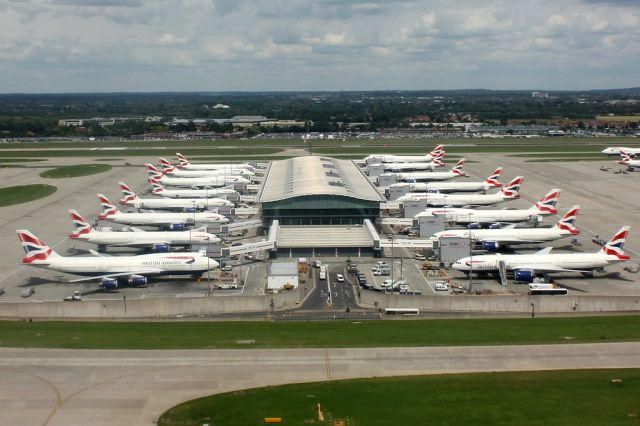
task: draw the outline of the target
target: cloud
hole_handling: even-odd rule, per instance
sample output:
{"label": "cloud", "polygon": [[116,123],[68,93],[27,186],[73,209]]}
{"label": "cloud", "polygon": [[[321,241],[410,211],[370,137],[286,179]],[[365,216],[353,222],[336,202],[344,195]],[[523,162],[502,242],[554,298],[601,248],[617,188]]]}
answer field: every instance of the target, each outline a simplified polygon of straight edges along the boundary
{"label": "cloud", "polygon": [[150,0],[11,0],[0,3],[0,91],[151,90],[345,90],[485,87],[494,88],[579,88],[639,85],[637,76],[628,70],[640,69],[640,11],[635,1],[591,0],[486,1],[458,0],[454,3],[444,0]]}

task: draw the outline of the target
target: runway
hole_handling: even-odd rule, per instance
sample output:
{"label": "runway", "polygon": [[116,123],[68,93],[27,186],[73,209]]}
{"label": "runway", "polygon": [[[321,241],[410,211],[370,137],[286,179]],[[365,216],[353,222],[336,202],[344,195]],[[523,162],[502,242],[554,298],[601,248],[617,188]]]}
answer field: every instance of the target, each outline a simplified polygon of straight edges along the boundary
{"label": "runway", "polygon": [[0,424],[8,426],[27,425],[95,425],[152,425],[164,411],[181,402],[205,395],[249,388],[290,383],[334,380],[365,377],[495,371],[518,371],[556,369],[613,368],[640,368],[640,342],[623,343],[513,346],[333,349],[189,350],[80,350],[0,348]]}

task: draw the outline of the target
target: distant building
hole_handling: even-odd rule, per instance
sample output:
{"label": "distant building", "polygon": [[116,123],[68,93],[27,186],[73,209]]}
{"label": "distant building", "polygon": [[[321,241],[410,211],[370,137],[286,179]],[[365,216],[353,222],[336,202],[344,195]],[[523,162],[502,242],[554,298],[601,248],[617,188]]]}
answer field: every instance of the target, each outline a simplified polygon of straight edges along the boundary
{"label": "distant building", "polygon": [[548,92],[544,92],[534,91],[530,94],[532,94],[532,98],[541,99],[545,99],[549,98]]}

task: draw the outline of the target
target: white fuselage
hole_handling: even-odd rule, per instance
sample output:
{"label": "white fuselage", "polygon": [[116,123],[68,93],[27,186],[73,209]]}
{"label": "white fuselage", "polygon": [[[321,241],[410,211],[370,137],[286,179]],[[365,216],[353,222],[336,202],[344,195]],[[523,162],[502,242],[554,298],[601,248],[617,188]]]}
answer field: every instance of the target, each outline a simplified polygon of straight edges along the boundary
{"label": "white fuselage", "polygon": [[220,187],[238,183],[251,183],[248,179],[242,177],[232,176],[213,176],[205,177],[185,178],[171,177],[164,175],[158,180],[161,184],[166,186],[189,187],[202,187],[207,186]]}
{"label": "white fuselage", "polygon": [[486,255],[481,255],[463,258],[455,262],[452,266],[455,270],[466,271],[494,271],[498,270],[500,261],[503,261],[507,270],[528,269],[536,270],[536,265],[539,265],[539,271],[545,271],[549,265],[561,268],[575,270],[590,270],[604,267],[608,265],[621,262],[617,257],[598,252],[598,253],[531,254],[527,255],[504,255],[500,254]]}
{"label": "white fuselage", "polygon": [[501,191],[493,194],[452,194],[430,193],[417,193],[409,193],[402,196],[397,199],[397,202],[426,200],[427,205],[432,206],[453,206],[455,207],[470,206],[491,205],[511,200],[513,198],[505,198]]}
{"label": "white fuselage", "polygon": [[204,198],[220,196],[237,195],[237,191],[227,188],[211,188],[207,189],[164,189],[157,191],[154,190],[154,194],[162,197],[171,198]]}
{"label": "white fuselage", "polygon": [[514,244],[520,243],[543,242],[554,241],[572,235],[569,231],[564,231],[556,227],[548,228],[494,229],[455,229],[438,232],[433,235],[434,238],[440,238],[453,237],[469,239],[473,241],[487,241],[500,242]]}
{"label": "white fuselage", "polygon": [[412,163],[431,162],[433,158],[430,154],[422,155],[385,155],[376,154],[367,156],[364,160],[366,164],[385,163],[405,163],[407,162]]}
{"label": "white fuselage", "polygon": [[205,245],[216,244],[222,241],[216,235],[200,231],[176,231],[172,232],[148,231],[143,232],[133,231],[125,231],[121,232],[93,230],[91,232],[74,237],[69,237],[75,240],[87,242],[99,245],[110,246],[143,247],[150,247],[163,244],[174,245]]}
{"label": "white fuselage", "polygon": [[514,222],[527,222],[541,213],[535,209],[522,209],[506,210],[470,209],[448,208],[432,208],[418,214],[416,217],[423,216],[439,216],[443,217],[445,222],[451,222],[464,224],[475,223]]}
{"label": "white fuselage", "polygon": [[180,199],[164,198],[151,198],[149,199],[137,198],[125,204],[139,209],[178,209],[182,210],[188,208],[194,208],[198,210],[208,210],[212,208],[222,207],[224,206],[231,207],[235,205],[226,199],[218,198],[184,198]]}
{"label": "white fuselage", "polygon": [[629,168],[634,168],[632,169],[639,168],[640,168],[640,160],[626,160],[623,165],[625,165]]}
{"label": "white fuselage", "polygon": [[400,181],[411,182],[418,182],[441,181],[450,180],[461,176],[457,174],[449,171],[450,172],[409,172],[399,173],[395,174]]}
{"label": "white fuselage", "polygon": [[228,223],[229,220],[225,216],[211,212],[197,212],[193,213],[181,212],[138,213],[126,213],[119,212],[105,217],[100,216],[100,220],[106,220],[118,223],[132,225],[136,225],[163,226],[175,224],[213,224]]}
{"label": "white fuselage", "polygon": [[[218,262],[198,252],[184,252],[182,253],[161,253],[130,256],[119,256],[69,257],[50,257],[46,260],[35,263],[29,263],[29,265],[67,273],[86,276],[125,273],[148,275],[180,275],[201,273],[218,267]],[[150,273],[147,271],[155,271]]]}
{"label": "white fuselage", "polygon": [[495,187],[495,186],[485,182],[432,182],[428,183],[422,182],[416,182],[412,183],[399,183],[388,186],[390,190],[395,187],[400,188],[406,188],[410,192],[424,192],[429,191],[452,192],[473,192],[486,191]]}
{"label": "white fuselage", "polygon": [[640,154],[640,148],[617,147],[616,147],[609,147],[605,149],[600,153],[611,155],[618,155],[622,152],[625,152],[631,154]]}
{"label": "white fuselage", "polygon": [[231,163],[189,163],[187,164],[178,166],[179,169],[184,170],[212,170],[235,169],[242,169],[249,170],[253,172],[256,171],[254,167],[248,164],[244,163],[237,164]]}
{"label": "white fuselage", "polygon": [[404,171],[411,172],[409,171],[433,170],[441,165],[437,163],[431,162],[400,162],[398,163],[382,163],[383,167],[385,171],[390,171],[400,173]]}
{"label": "white fuselage", "polygon": [[199,170],[181,169],[177,168],[172,171],[166,173],[167,176],[176,177],[189,178],[196,177],[219,176],[239,176],[248,177],[253,176],[256,174],[250,170],[246,169],[238,169],[226,168],[207,170]]}

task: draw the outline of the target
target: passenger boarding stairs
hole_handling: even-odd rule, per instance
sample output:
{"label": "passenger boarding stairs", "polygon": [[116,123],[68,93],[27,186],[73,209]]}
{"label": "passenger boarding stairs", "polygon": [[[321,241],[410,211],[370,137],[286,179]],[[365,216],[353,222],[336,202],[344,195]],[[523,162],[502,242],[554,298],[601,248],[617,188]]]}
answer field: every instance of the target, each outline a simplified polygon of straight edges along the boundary
{"label": "passenger boarding stairs", "polygon": [[506,265],[504,261],[500,260],[498,263],[498,271],[499,275],[500,283],[502,286],[506,286],[508,281],[507,280],[507,270]]}

